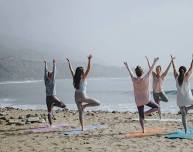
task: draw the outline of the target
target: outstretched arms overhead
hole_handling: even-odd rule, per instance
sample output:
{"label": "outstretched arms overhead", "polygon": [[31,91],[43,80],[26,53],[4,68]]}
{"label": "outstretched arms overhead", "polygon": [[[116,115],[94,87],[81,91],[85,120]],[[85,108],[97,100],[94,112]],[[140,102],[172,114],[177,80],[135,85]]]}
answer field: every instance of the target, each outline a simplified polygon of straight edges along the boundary
{"label": "outstretched arms overhead", "polygon": [[193,71],[193,56],[192,54],[192,59],[191,64],[186,74],[186,78],[189,79]]}
{"label": "outstretched arms overhead", "polygon": [[67,58],[66,59],[68,63],[69,67],[72,77],[74,77],[74,71],[71,64],[70,60]]}
{"label": "outstretched arms overhead", "polygon": [[45,63],[44,68],[44,80],[46,80],[47,76],[47,62],[48,61],[44,60],[44,65]]}
{"label": "outstretched arms overhead", "polygon": [[[145,56],[146,59],[148,64],[149,70],[151,67],[151,65],[149,60],[147,56]],[[152,74],[153,76],[157,74],[152,70]]]}
{"label": "outstretched arms overhead", "polygon": [[171,60],[173,68],[173,72],[175,80],[178,76],[178,72],[177,74],[176,66],[174,62],[175,57],[171,55]]}
{"label": "outstretched arms overhead", "polygon": [[86,79],[90,71],[91,67],[91,63],[92,55],[89,55],[88,57],[88,61],[87,68],[84,74],[83,79]]}
{"label": "outstretched arms overhead", "polygon": [[52,80],[55,80],[56,74],[56,62],[54,58],[53,61],[53,69],[52,74],[53,72]]}
{"label": "outstretched arms overhead", "polygon": [[127,63],[128,62],[124,62],[124,64],[129,73],[132,79],[133,78],[134,78],[133,72],[132,71],[129,67]]}
{"label": "outstretched arms overhead", "polygon": [[153,63],[150,67],[149,70],[146,75],[150,75],[152,72],[155,65],[159,59],[157,56],[156,59],[155,57]]}
{"label": "outstretched arms overhead", "polygon": [[168,66],[162,75],[162,77],[165,77],[167,74],[171,66],[172,62],[171,60]]}

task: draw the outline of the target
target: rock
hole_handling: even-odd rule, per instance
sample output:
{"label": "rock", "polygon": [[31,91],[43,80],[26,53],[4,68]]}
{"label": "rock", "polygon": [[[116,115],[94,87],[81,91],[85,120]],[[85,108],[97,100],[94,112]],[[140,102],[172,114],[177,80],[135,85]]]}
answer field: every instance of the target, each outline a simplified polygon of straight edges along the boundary
{"label": "rock", "polygon": [[32,123],[41,121],[40,120],[40,118],[38,117],[28,117],[27,120],[27,122],[31,122]]}
{"label": "rock", "polygon": [[18,119],[25,119],[25,116],[19,116]]}
{"label": "rock", "polygon": [[11,115],[9,119],[14,119],[13,115],[12,117]]}
{"label": "rock", "polygon": [[5,108],[7,111],[12,110],[14,110],[14,108],[12,107],[5,107]]}
{"label": "rock", "polygon": [[4,113],[0,113],[0,118],[2,116],[6,116],[8,114]]}
{"label": "rock", "polygon": [[0,120],[7,120],[5,116],[0,116]]}
{"label": "rock", "polygon": [[8,125],[14,125],[12,124],[19,125],[25,125],[25,121],[23,121],[20,119],[9,119],[8,121]]}
{"label": "rock", "polygon": [[25,125],[27,123],[25,121],[21,121],[21,122],[16,123],[16,125]]}
{"label": "rock", "polygon": [[40,115],[42,118],[46,116],[45,114],[40,114]]}
{"label": "rock", "polygon": [[39,122],[40,123],[44,123],[47,122],[43,119],[40,119]]}
{"label": "rock", "polygon": [[27,118],[32,117],[32,115],[31,114],[27,114],[26,117]]}
{"label": "rock", "polygon": [[89,112],[85,114],[88,116],[94,116],[96,114],[93,112]]}
{"label": "rock", "polygon": [[112,113],[116,113],[116,111],[112,111]]}
{"label": "rock", "polygon": [[5,122],[3,120],[0,120],[0,125],[1,125]]}

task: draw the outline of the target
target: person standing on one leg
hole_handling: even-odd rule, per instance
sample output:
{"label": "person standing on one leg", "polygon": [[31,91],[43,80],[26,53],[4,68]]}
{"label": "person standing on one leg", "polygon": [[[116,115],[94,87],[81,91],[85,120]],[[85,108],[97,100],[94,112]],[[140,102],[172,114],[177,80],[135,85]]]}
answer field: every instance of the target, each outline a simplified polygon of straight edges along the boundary
{"label": "person standing on one leg", "polygon": [[53,60],[53,71],[51,72],[50,73],[47,69],[47,63],[48,62],[44,61],[45,66],[44,75],[44,79],[46,90],[46,101],[48,113],[48,120],[51,127],[52,125],[52,108],[55,106],[59,107],[64,108],[66,107],[64,103],[56,97],[55,81],[56,65],[55,60]]}
{"label": "person standing on one leg", "polygon": [[79,113],[79,118],[82,129],[83,131],[83,110],[87,107],[99,106],[100,104],[100,102],[98,100],[94,99],[88,97],[86,93],[87,79],[89,73],[91,68],[91,61],[92,55],[89,55],[88,58],[88,62],[87,69],[84,73],[84,71],[83,67],[77,67],[75,73],[68,58],[66,58],[69,65],[69,69],[70,69],[73,80],[73,84],[75,89],[75,102],[76,102]]}
{"label": "person standing on one leg", "polygon": [[[161,74],[162,69],[160,65],[158,66],[156,66],[156,72],[152,71],[153,81],[153,93],[154,101],[160,106],[160,100],[161,101],[168,102],[168,99],[163,89],[163,84],[166,76],[171,66],[171,62],[173,61],[171,61],[168,66],[166,70],[162,73]],[[161,106],[159,109],[158,114],[159,112],[160,120],[161,118]],[[150,63],[148,58],[146,56],[146,59],[148,63],[149,69],[150,67]]]}
{"label": "person standing on one leg", "polygon": [[134,76],[132,71],[129,67],[127,63],[128,62],[124,62],[125,65],[127,69],[128,70],[132,80],[133,84],[135,100],[138,109],[139,115],[139,119],[142,129],[142,130],[144,134],[144,107],[145,105],[151,107],[151,109],[145,112],[147,114],[157,111],[158,111],[159,105],[149,100],[149,82],[150,76],[155,65],[159,58],[155,58],[153,63],[148,72],[146,73],[148,74],[143,75],[143,71],[141,67],[139,66],[138,65],[135,69],[135,72],[137,77]]}
{"label": "person standing on one leg", "polygon": [[185,134],[187,132],[186,117],[188,110],[193,109],[193,98],[192,93],[190,88],[190,84],[189,80],[191,75],[193,71],[193,55],[192,57],[192,61],[189,69],[188,70],[187,72],[186,67],[182,66],[179,69],[179,73],[177,72],[175,63],[174,62],[174,58],[175,57],[171,56],[173,68],[174,77],[176,81],[177,93],[177,104],[179,107],[181,112],[182,118],[182,123],[185,130]]}

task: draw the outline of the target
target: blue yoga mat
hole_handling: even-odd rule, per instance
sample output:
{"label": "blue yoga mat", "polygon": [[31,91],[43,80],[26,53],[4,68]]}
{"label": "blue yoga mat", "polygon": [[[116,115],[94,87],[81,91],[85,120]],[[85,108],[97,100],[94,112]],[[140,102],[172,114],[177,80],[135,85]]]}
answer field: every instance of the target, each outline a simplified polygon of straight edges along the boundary
{"label": "blue yoga mat", "polygon": [[182,139],[186,139],[193,140],[193,128],[189,128],[187,131],[187,132],[186,134],[184,130],[177,130],[176,132],[170,133],[168,135],[164,136],[169,139],[178,139],[176,138]]}
{"label": "blue yoga mat", "polygon": [[64,135],[67,136],[73,136],[78,135],[84,132],[85,131],[97,129],[106,128],[106,125],[96,124],[91,124],[93,125],[89,125],[84,127],[84,131],[82,131],[80,127],[65,131],[64,130]]}

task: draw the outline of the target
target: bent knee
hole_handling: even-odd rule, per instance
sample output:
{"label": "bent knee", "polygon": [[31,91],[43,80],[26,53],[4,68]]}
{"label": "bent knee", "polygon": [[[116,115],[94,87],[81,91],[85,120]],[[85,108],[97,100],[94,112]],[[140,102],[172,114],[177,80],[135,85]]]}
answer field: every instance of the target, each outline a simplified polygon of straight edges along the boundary
{"label": "bent knee", "polygon": [[100,106],[101,103],[98,101],[96,102],[96,106]]}
{"label": "bent knee", "polygon": [[61,108],[66,108],[66,105],[64,104],[62,104]]}

